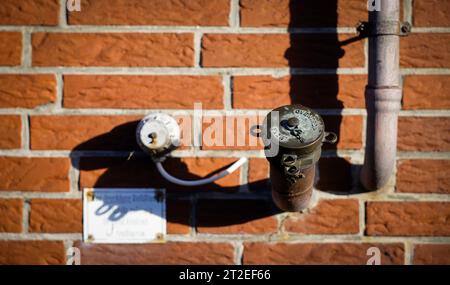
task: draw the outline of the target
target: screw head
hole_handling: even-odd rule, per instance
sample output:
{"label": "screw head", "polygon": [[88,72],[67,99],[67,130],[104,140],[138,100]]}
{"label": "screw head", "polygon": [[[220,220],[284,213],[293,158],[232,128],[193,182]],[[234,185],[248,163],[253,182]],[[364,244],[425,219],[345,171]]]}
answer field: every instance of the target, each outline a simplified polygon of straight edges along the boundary
{"label": "screw head", "polygon": [[407,22],[403,22],[405,23],[402,23],[401,29],[402,33],[409,33],[411,30],[411,24]]}

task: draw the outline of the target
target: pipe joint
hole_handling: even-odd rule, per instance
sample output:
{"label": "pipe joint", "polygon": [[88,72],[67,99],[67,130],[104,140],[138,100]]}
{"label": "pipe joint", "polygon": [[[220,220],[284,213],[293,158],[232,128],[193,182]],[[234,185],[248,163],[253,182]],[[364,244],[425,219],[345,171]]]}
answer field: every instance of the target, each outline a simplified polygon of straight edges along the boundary
{"label": "pipe joint", "polygon": [[367,87],[365,93],[366,109],[367,107],[368,112],[392,112],[397,113],[400,111],[401,107],[402,90],[398,87],[380,88],[373,88]]}

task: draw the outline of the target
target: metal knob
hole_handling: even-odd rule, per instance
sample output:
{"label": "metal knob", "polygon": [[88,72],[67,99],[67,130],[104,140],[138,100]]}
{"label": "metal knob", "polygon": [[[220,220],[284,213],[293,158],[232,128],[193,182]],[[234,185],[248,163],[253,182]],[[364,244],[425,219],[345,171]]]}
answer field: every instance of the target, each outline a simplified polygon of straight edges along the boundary
{"label": "metal knob", "polygon": [[298,125],[300,122],[298,118],[296,117],[292,117],[288,119],[287,123],[289,127],[293,127],[298,126]]}

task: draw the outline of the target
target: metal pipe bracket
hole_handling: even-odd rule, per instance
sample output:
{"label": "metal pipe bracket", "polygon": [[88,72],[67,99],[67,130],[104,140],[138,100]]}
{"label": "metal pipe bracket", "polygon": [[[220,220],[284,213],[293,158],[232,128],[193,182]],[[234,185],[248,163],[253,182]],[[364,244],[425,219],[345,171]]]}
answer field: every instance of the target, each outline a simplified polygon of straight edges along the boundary
{"label": "metal pipe bracket", "polygon": [[377,36],[388,35],[407,36],[411,31],[411,25],[409,22],[391,21],[379,21],[376,26],[369,22],[359,22],[356,28],[359,36],[363,38],[369,37],[375,37]]}

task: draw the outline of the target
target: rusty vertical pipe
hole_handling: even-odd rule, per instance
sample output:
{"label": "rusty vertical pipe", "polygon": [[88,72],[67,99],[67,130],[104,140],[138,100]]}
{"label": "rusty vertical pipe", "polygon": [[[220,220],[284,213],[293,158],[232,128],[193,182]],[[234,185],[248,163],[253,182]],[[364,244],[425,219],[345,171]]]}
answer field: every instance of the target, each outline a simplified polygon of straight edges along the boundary
{"label": "rusty vertical pipe", "polygon": [[373,190],[382,188],[388,181],[392,174],[396,160],[397,128],[398,115],[401,105],[401,93],[399,70],[399,35],[397,31],[399,26],[399,0],[380,0],[381,4],[380,11],[369,11],[369,51],[368,84],[365,91],[365,95],[367,114],[366,143],[365,156],[360,178],[362,184],[366,189]]}

